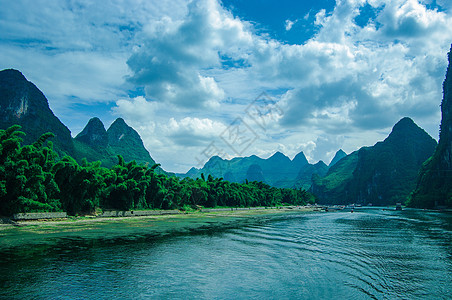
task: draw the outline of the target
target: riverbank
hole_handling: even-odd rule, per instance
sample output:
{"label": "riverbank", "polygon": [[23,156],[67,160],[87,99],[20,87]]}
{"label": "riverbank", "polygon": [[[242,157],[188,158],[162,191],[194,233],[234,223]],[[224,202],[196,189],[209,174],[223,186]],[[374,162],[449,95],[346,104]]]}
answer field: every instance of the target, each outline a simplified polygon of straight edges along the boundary
{"label": "riverbank", "polygon": [[212,230],[220,230],[242,226],[251,223],[261,223],[273,218],[283,217],[292,214],[308,213],[314,209],[307,207],[290,208],[286,207],[275,209],[246,209],[240,210],[220,209],[205,211],[197,211],[174,214],[165,214],[146,216],[124,217],[97,217],[93,216],[73,217],[55,220],[30,220],[18,221],[13,224],[3,224],[0,228],[0,249],[14,249],[27,256],[23,251],[47,251],[55,246],[55,243],[95,244],[114,243],[121,241],[135,241],[144,240],[179,234],[189,234]]}
{"label": "riverbank", "polygon": [[27,216],[20,218],[3,219],[0,223],[0,230],[7,228],[16,226],[21,227],[25,226],[46,225],[52,225],[72,223],[88,223],[95,222],[116,221],[122,219],[161,219],[161,217],[188,216],[196,215],[213,216],[243,216],[260,215],[298,211],[313,211],[315,207],[305,206],[287,206],[283,207],[262,207],[240,208],[210,208],[190,211],[170,210],[155,210],[133,211],[107,211],[97,215],[75,216],[68,216],[58,217],[47,217],[45,212],[42,217],[38,217],[39,213],[31,213],[27,215],[37,215],[33,217]]}

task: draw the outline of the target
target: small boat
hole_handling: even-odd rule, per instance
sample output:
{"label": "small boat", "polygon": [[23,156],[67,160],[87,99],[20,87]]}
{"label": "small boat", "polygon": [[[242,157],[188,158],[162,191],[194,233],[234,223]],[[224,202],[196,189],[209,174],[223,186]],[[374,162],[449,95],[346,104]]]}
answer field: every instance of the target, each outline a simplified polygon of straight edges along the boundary
{"label": "small boat", "polygon": [[401,211],[402,210],[402,206],[401,203],[396,203],[396,210],[400,210]]}

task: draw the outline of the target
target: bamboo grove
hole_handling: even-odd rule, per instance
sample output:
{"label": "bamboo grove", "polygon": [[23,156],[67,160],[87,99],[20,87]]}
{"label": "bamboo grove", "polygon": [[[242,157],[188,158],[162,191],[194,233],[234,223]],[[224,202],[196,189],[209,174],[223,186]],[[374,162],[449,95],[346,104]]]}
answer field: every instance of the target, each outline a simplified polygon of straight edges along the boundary
{"label": "bamboo grove", "polygon": [[220,178],[215,178],[211,176],[194,179],[188,178],[180,179],[174,176],[169,176],[155,172],[158,164],[152,166],[140,165],[133,161],[126,163],[122,157],[118,155],[118,163],[110,169],[102,167],[100,162],[89,162],[85,159],[79,163],[68,155],[60,159],[53,149],[52,142],[47,140],[54,135],[47,132],[31,145],[22,145],[22,133],[18,124],[5,130],[0,130],[0,215],[7,216],[20,212],[65,211],[70,215],[89,214],[99,209],[115,209],[119,210],[144,209],[184,209],[202,207],[215,207],[220,206],[235,207],[274,206],[285,204],[300,205],[314,202],[314,196],[302,189],[275,188],[261,182],[231,183]]}

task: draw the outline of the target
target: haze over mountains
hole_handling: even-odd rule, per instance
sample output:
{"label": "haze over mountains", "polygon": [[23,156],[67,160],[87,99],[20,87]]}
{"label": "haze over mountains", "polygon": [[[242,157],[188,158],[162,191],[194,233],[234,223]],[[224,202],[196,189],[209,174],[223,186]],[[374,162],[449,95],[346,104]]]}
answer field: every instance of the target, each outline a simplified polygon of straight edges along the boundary
{"label": "haze over mountains", "polygon": [[[276,187],[297,188],[309,189],[311,185],[311,178],[313,174],[324,176],[329,167],[322,161],[315,164],[309,164],[303,152],[298,153],[292,160],[280,152],[277,152],[267,159],[263,159],[253,155],[249,157],[237,157],[230,160],[223,159],[217,156],[212,157],[201,169],[192,168],[185,174],[179,174],[180,176],[194,178],[198,177],[202,174],[223,178],[226,180],[235,182],[254,181],[262,181],[268,184]],[[343,152],[341,149],[335,157],[340,157]]]}
{"label": "haze over mountains", "polygon": [[[214,156],[200,169],[193,168],[185,174],[177,174],[181,177],[199,178],[203,174],[233,182],[260,181],[276,187],[309,189],[317,195],[320,203],[331,203],[340,204],[355,203],[385,205],[404,201],[416,185],[416,178],[420,167],[433,153],[437,144],[435,140],[408,118],[403,118],[394,127],[391,133],[385,140],[370,147],[364,147],[348,155],[342,150],[338,151],[328,167],[323,161],[311,165],[302,151],[291,160],[282,153],[277,152],[266,160],[253,155],[248,157],[238,157],[228,160]],[[24,143],[30,143],[46,132],[52,132],[56,135],[53,140],[55,149],[60,156],[70,155],[80,162],[84,157],[89,161],[101,161],[103,166],[110,167],[117,163],[117,154],[122,155],[126,161],[136,160],[138,163],[152,165],[156,163],[145,148],[139,134],[119,117],[107,130],[99,118],[92,118],[83,130],[73,139],[69,130],[50,110],[47,99],[37,87],[26,79],[18,70],[8,70],[0,71],[0,127],[5,128],[18,123],[26,134]],[[443,118],[446,113],[446,104],[451,102],[444,101]],[[442,125],[442,129],[450,127]]]}

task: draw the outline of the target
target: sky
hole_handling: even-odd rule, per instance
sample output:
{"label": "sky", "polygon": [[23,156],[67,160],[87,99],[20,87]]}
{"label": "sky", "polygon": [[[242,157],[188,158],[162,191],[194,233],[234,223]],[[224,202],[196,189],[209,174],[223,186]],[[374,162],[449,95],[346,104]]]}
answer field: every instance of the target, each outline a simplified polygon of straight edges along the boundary
{"label": "sky", "polygon": [[279,151],[292,158],[302,150],[312,164],[322,160],[328,164],[338,149],[350,153],[364,146],[371,146],[387,137],[395,123],[407,115],[434,138],[438,138],[443,83],[447,66],[447,54],[452,42],[452,0],[321,0],[315,1],[221,0],[111,0],[99,1],[77,0],[58,1],[50,0],[0,0],[0,69],[14,68],[19,70],[45,94],[54,113],[76,136],[92,117],[99,117],[107,127],[120,116],[140,134],[149,153],[168,172],[186,172],[192,167],[201,167],[213,154],[227,158],[255,155],[266,158]]}

